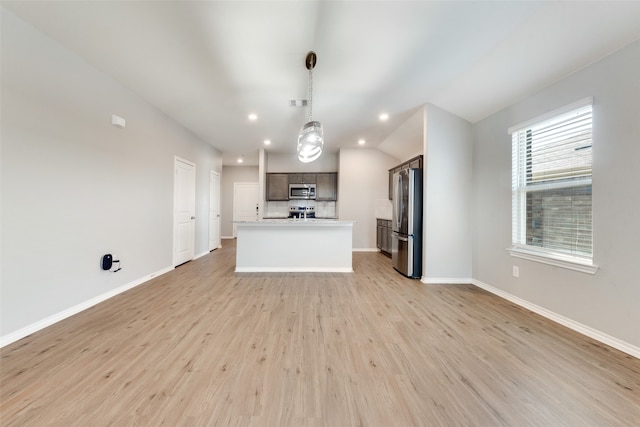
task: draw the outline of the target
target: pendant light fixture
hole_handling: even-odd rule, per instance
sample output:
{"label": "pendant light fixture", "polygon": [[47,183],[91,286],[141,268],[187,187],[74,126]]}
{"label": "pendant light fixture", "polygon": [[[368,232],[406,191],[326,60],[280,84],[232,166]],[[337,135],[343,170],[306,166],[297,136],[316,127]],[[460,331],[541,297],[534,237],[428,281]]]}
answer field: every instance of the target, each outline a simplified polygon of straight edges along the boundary
{"label": "pendant light fixture", "polygon": [[297,152],[299,160],[304,163],[309,163],[319,158],[323,151],[324,139],[322,126],[320,122],[312,120],[313,75],[312,75],[317,59],[315,52],[309,51],[306,57],[305,64],[309,74],[309,83],[308,122],[303,125],[298,135]]}

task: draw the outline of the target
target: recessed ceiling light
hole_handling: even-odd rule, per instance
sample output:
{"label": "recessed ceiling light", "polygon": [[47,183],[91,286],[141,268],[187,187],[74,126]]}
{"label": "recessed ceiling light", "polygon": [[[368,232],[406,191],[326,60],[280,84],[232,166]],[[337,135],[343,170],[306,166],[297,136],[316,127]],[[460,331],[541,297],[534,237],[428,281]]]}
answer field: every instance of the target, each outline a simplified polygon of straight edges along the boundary
{"label": "recessed ceiling light", "polygon": [[264,140],[264,145],[269,145],[271,144],[271,140],[267,139]]}
{"label": "recessed ceiling light", "polygon": [[387,113],[382,113],[379,115],[379,119],[380,121],[384,121],[388,120],[389,116]]}
{"label": "recessed ceiling light", "polygon": [[241,157],[237,159],[237,163],[243,163],[243,158]]}
{"label": "recessed ceiling light", "polygon": [[256,113],[251,113],[248,115],[248,119],[251,121],[256,121],[258,117]]}
{"label": "recessed ceiling light", "polygon": [[367,142],[363,139],[359,139],[358,142],[359,145],[365,145],[366,143]]}

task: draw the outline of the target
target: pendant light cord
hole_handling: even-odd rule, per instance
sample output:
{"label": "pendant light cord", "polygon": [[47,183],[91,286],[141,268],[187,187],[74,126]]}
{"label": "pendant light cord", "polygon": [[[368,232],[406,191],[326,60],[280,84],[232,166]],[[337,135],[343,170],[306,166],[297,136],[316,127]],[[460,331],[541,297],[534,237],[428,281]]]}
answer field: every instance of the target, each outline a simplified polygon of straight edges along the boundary
{"label": "pendant light cord", "polygon": [[309,72],[309,88],[308,86],[309,94],[309,107],[308,112],[309,110],[308,122],[312,122],[312,106],[313,88],[313,84],[312,69],[309,69],[308,74]]}

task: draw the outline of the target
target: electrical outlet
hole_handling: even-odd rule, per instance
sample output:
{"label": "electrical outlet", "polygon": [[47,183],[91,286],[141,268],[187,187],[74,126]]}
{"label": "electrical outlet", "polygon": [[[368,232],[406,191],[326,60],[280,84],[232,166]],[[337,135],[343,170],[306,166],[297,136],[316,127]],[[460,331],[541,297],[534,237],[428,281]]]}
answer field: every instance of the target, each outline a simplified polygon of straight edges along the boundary
{"label": "electrical outlet", "polygon": [[517,266],[512,266],[512,271],[513,277],[519,277],[519,267]]}

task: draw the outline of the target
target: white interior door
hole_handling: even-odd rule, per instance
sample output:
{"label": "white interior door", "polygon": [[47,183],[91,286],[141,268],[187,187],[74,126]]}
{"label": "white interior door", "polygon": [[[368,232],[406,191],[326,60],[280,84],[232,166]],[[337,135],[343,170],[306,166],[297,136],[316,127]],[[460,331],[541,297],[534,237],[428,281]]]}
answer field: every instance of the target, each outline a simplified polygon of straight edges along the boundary
{"label": "white interior door", "polygon": [[[243,183],[237,181],[234,185],[233,210],[233,221],[255,221],[259,219],[259,205],[258,182]],[[233,229],[233,236],[237,237],[236,225],[234,222]]]}
{"label": "white interior door", "polygon": [[174,193],[174,266],[184,263],[194,258],[195,248],[195,164],[176,157],[175,162]]}
{"label": "white interior door", "polygon": [[221,246],[220,235],[220,174],[210,170],[210,198],[209,221],[209,251],[213,250]]}

